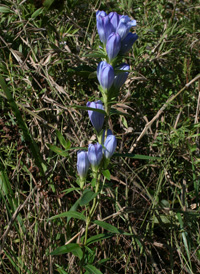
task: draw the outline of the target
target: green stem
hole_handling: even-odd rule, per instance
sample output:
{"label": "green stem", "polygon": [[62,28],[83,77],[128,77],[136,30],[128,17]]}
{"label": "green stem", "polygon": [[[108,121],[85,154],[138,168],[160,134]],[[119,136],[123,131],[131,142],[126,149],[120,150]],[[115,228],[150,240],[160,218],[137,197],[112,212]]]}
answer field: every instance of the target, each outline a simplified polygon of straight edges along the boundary
{"label": "green stem", "polygon": [[[88,234],[88,230],[91,220],[96,208],[97,198],[96,196],[93,200],[93,203],[88,216],[86,222],[85,237],[84,241],[84,245],[86,245],[87,241]],[[94,173],[94,179],[95,177],[96,181],[95,193],[97,193],[99,189],[99,184],[100,182],[99,173],[97,172]]]}

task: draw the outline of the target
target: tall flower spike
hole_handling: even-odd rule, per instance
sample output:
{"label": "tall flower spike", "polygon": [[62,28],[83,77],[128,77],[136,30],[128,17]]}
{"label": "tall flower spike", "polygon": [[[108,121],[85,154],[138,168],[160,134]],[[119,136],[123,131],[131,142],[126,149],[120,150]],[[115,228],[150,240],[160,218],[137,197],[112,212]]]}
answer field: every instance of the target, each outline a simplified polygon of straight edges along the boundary
{"label": "tall flower spike", "polygon": [[122,15],[124,16],[121,16],[116,32],[120,35],[122,40],[126,37],[130,30],[130,28],[136,26],[136,20],[132,20],[126,15]]}
{"label": "tall flower spike", "polygon": [[90,164],[88,157],[88,153],[84,151],[79,151],[77,154],[77,170],[79,175],[81,179],[84,179],[87,175],[87,174]]}
{"label": "tall flower spike", "polygon": [[105,61],[103,61],[99,63],[97,69],[97,77],[100,84],[103,88],[103,89],[108,90],[110,89],[113,83],[114,79],[114,70],[112,66]]}
{"label": "tall flower spike", "polygon": [[[88,110],[88,114],[91,122],[94,127],[98,133],[99,132],[100,132],[103,126],[104,120],[104,114],[96,111]],[[89,102],[87,103],[87,107],[88,107],[104,110],[103,104],[102,101],[99,100],[95,102]]]}
{"label": "tall flower spike", "polygon": [[120,54],[124,54],[128,52],[132,47],[134,43],[138,38],[138,35],[135,33],[133,33],[129,32],[122,42],[121,45]]}
{"label": "tall flower spike", "polygon": [[102,146],[98,143],[94,144],[90,144],[88,147],[88,158],[93,170],[97,170],[99,165],[100,165],[101,159],[102,161],[103,153]]}
{"label": "tall flower spike", "polygon": [[111,33],[109,37],[108,38],[106,46],[107,56],[108,54],[109,61],[113,61],[111,60],[114,59],[118,54],[120,50],[121,46],[121,38],[119,34],[115,33]]}
{"label": "tall flower spike", "polygon": [[129,72],[125,71],[130,69],[130,66],[128,64],[124,63],[123,63],[118,67],[116,67],[116,70],[118,70],[115,76],[113,84],[116,89],[120,89],[120,87],[124,84],[127,79]]}
{"label": "tall flower spike", "polygon": [[110,19],[108,15],[106,15],[106,13],[102,11],[97,11],[96,16],[97,26],[97,30],[101,41],[102,41],[105,45],[109,36],[114,30],[114,28],[110,21]]}

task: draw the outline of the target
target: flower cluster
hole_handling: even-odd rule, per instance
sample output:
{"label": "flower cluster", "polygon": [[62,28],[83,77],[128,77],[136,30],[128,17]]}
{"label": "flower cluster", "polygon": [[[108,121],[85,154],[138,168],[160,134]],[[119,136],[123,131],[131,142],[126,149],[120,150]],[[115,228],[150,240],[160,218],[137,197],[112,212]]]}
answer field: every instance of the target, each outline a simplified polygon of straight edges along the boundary
{"label": "flower cluster", "polygon": [[101,41],[104,45],[106,48],[107,54],[110,62],[114,58],[119,54],[117,53],[124,54],[130,50],[133,44],[137,39],[138,37],[136,33],[134,33],[130,32],[131,27],[135,27],[136,26],[136,22],[135,20],[131,20],[127,15],[120,15],[115,12],[112,12],[107,15],[104,11],[97,11],[96,15],[97,27],[98,33]]}
{"label": "flower cluster", "polygon": [[117,90],[119,90],[126,80],[128,76],[128,71],[130,68],[128,64],[123,63],[114,68],[112,65],[113,61],[118,55],[121,57],[129,51],[132,47],[134,43],[138,38],[137,34],[130,32],[131,28],[136,26],[136,21],[131,19],[126,15],[120,15],[115,12],[112,12],[107,15],[104,11],[97,11],[96,15],[97,27],[98,33],[101,41],[104,45],[108,58],[108,62],[104,61],[100,62],[97,68],[97,77],[99,82],[102,89],[108,91],[112,87]]}
{"label": "flower cluster", "polygon": [[93,102],[88,102],[87,104],[89,117],[98,137],[98,142],[94,144],[89,144],[88,151],[79,151],[77,155],[77,170],[81,180],[82,184],[86,178],[90,165],[93,171],[94,172],[98,172],[101,167],[106,167],[114,153],[117,145],[117,140],[110,129],[106,130],[103,130],[104,118],[105,112],[108,117],[109,115],[109,109],[108,104],[110,104],[109,100],[113,91],[118,91],[125,82],[128,76],[130,66],[125,63],[117,64],[118,60],[122,60],[124,54],[128,52],[138,38],[137,34],[130,32],[131,28],[136,26],[136,21],[131,19],[126,15],[120,15],[114,12],[107,14],[103,11],[97,11],[96,16],[97,28],[100,39],[103,44],[103,48],[106,52],[107,58],[99,63],[97,69],[97,78],[100,84],[100,90],[103,96],[103,102],[100,100]]}
{"label": "flower cluster", "polygon": [[[117,141],[115,136],[111,133],[113,132],[107,132],[107,137],[105,141],[103,146],[97,142],[98,143],[93,144],[89,144],[88,149],[88,151],[79,151],[77,154],[77,170],[80,177],[83,181],[86,177],[90,166],[91,164],[92,170],[96,172],[99,168],[100,165],[103,158],[104,157],[108,162],[114,153],[117,145]],[[105,131],[104,134],[105,136]]]}
{"label": "flower cluster", "polygon": [[[114,153],[117,145],[117,140],[110,129],[107,130],[102,132],[101,144],[97,142],[97,143],[93,144],[89,144],[88,149],[88,151],[79,151],[77,155],[77,170],[80,177],[83,181],[85,179],[90,166],[91,165],[93,171],[95,172],[98,170],[103,158],[108,162]],[[99,100],[95,102],[89,102],[88,101],[87,106],[94,109],[94,110],[88,110],[88,114],[91,122],[95,129],[98,135],[100,133],[103,127],[104,121],[104,113],[102,113],[95,110],[101,110],[104,111],[103,102]],[[106,134],[106,139],[105,137]]]}

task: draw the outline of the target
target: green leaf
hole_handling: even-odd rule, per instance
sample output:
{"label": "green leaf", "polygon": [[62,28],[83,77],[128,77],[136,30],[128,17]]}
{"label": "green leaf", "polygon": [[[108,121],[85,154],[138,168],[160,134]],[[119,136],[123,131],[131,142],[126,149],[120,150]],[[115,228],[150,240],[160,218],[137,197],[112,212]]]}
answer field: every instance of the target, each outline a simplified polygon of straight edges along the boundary
{"label": "green leaf", "polygon": [[95,72],[97,71],[93,72],[88,75],[88,79],[92,79],[97,78],[97,73]]}
{"label": "green leaf", "polygon": [[120,229],[116,228],[116,227],[105,222],[96,220],[97,221],[92,222],[99,226],[113,233],[117,234],[121,234],[129,236],[133,234],[127,233],[125,232]]}
{"label": "green leaf", "polygon": [[145,155],[140,155],[128,153],[122,153],[124,154],[118,153],[116,153],[112,156],[117,157],[126,157],[135,159],[148,160],[161,160],[161,159],[160,157],[156,157]]}
{"label": "green leaf", "polygon": [[93,108],[88,107],[84,106],[74,105],[69,105],[66,107],[77,108],[77,109],[90,110],[95,111],[103,114],[106,115],[106,112],[104,110]]}
{"label": "green leaf", "polygon": [[182,218],[180,213],[175,214],[177,215],[181,230],[183,231],[181,232],[184,245],[186,252],[186,253],[188,257],[189,263],[190,261],[191,256],[190,258],[190,252],[189,248],[190,244],[188,244],[188,240],[186,234],[186,232],[184,230],[184,226]]}
{"label": "green leaf", "polygon": [[80,190],[80,188],[79,187],[75,188],[77,187],[71,187],[73,188],[68,188],[62,191],[63,193],[68,194],[72,192],[73,191]]}
{"label": "green leaf", "polygon": [[102,240],[109,238],[113,236],[113,233],[105,233],[101,234],[98,234],[91,237],[87,240],[87,245],[89,245]]}
{"label": "green leaf", "polygon": [[92,74],[96,75],[96,71],[94,71],[94,69],[89,66],[85,65],[81,65],[77,67],[69,68],[67,69],[67,73],[76,74],[80,75],[84,77],[87,77],[88,78],[90,74]]}
{"label": "green leaf", "polygon": [[61,274],[69,274],[65,271],[64,271],[62,267],[57,264],[54,265],[58,268],[56,269],[58,273],[59,272]]}
{"label": "green leaf", "polygon": [[58,147],[54,145],[48,144],[47,145],[49,148],[50,149],[57,154],[63,156],[63,157],[67,157],[69,155],[67,151],[65,151]]}
{"label": "green leaf", "polygon": [[96,274],[104,274],[102,272],[92,265],[87,265],[83,267],[89,272],[87,273]]}
{"label": "green leaf", "polygon": [[92,200],[98,195],[98,193],[94,193],[94,192],[88,189],[86,189],[85,191],[84,189],[83,196],[81,198],[80,202],[80,206],[83,206],[87,204]]}
{"label": "green leaf", "polygon": [[34,19],[38,16],[43,13],[44,9],[43,7],[42,7],[38,9],[32,14],[31,18],[35,18]]}
{"label": "green leaf", "polygon": [[8,13],[12,12],[13,14],[13,12],[9,7],[5,6],[1,5],[3,6],[0,6],[0,13]]}
{"label": "green leaf", "polygon": [[95,178],[94,177],[91,181],[92,188],[93,186],[94,188],[97,182]]}
{"label": "green leaf", "polygon": [[54,194],[55,192],[55,185],[53,184],[48,184],[51,188],[53,192]]}
{"label": "green leaf", "polygon": [[102,173],[104,176],[105,177],[110,181],[110,177],[111,175],[109,170],[102,170]]}
{"label": "green leaf", "polygon": [[159,215],[159,217],[158,219],[155,215],[153,218],[153,222],[156,224],[159,224],[160,222],[161,219],[162,225],[169,225],[170,223],[170,221],[168,217],[164,215]]}
{"label": "green leaf", "polygon": [[74,211],[69,211],[62,213],[51,217],[47,220],[49,221],[50,220],[58,219],[57,218],[67,217],[71,217],[76,219],[83,220],[85,221],[86,219],[86,217],[81,213]]}
{"label": "green leaf", "polygon": [[74,243],[70,243],[70,244],[59,247],[52,252],[51,251],[51,255],[60,255],[65,254],[70,252],[72,253],[80,259],[82,259],[83,253],[82,249],[81,248],[78,244]]}
{"label": "green leaf", "polygon": [[[69,212],[71,212],[75,211],[75,213],[78,207],[80,202],[80,197],[73,205],[69,210]],[[72,217],[68,217],[67,220],[67,224],[68,224],[71,218]]]}
{"label": "green leaf", "polygon": [[123,124],[126,128],[128,128],[128,124],[126,118],[124,116],[120,115],[121,120]]}
{"label": "green leaf", "polygon": [[45,8],[49,9],[51,5],[52,5],[55,0],[45,0],[43,4]]}
{"label": "green leaf", "polygon": [[67,142],[63,136],[60,131],[56,130],[56,134],[61,144],[65,149],[69,149],[71,145],[71,143],[68,139]]}

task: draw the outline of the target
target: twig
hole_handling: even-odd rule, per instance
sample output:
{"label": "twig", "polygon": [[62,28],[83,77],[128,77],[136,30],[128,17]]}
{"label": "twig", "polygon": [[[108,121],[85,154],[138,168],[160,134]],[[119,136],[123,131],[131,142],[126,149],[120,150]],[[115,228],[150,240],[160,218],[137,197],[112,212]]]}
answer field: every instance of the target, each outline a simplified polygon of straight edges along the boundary
{"label": "twig", "polygon": [[197,80],[200,79],[200,74],[199,74],[188,83],[176,94],[171,96],[166,102],[160,109],[150,122],[147,123],[144,128],[140,135],[137,139],[134,145],[130,147],[129,153],[133,153],[132,152],[137,145],[140,140],[142,139],[146,132],[148,128],[150,128],[153,123],[158,119],[161,114],[165,109],[168,105],[170,103],[183,91],[186,89],[193,83]]}
{"label": "twig", "polygon": [[19,206],[15,211],[8,225],[6,230],[3,235],[0,239],[1,241],[2,239],[2,243],[0,247],[0,254],[4,253],[3,252],[3,249],[9,232],[12,225],[17,217],[19,213],[27,203],[30,198],[34,192],[36,190],[37,186],[35,186],[30,193],[24,202],[24,203]]}

